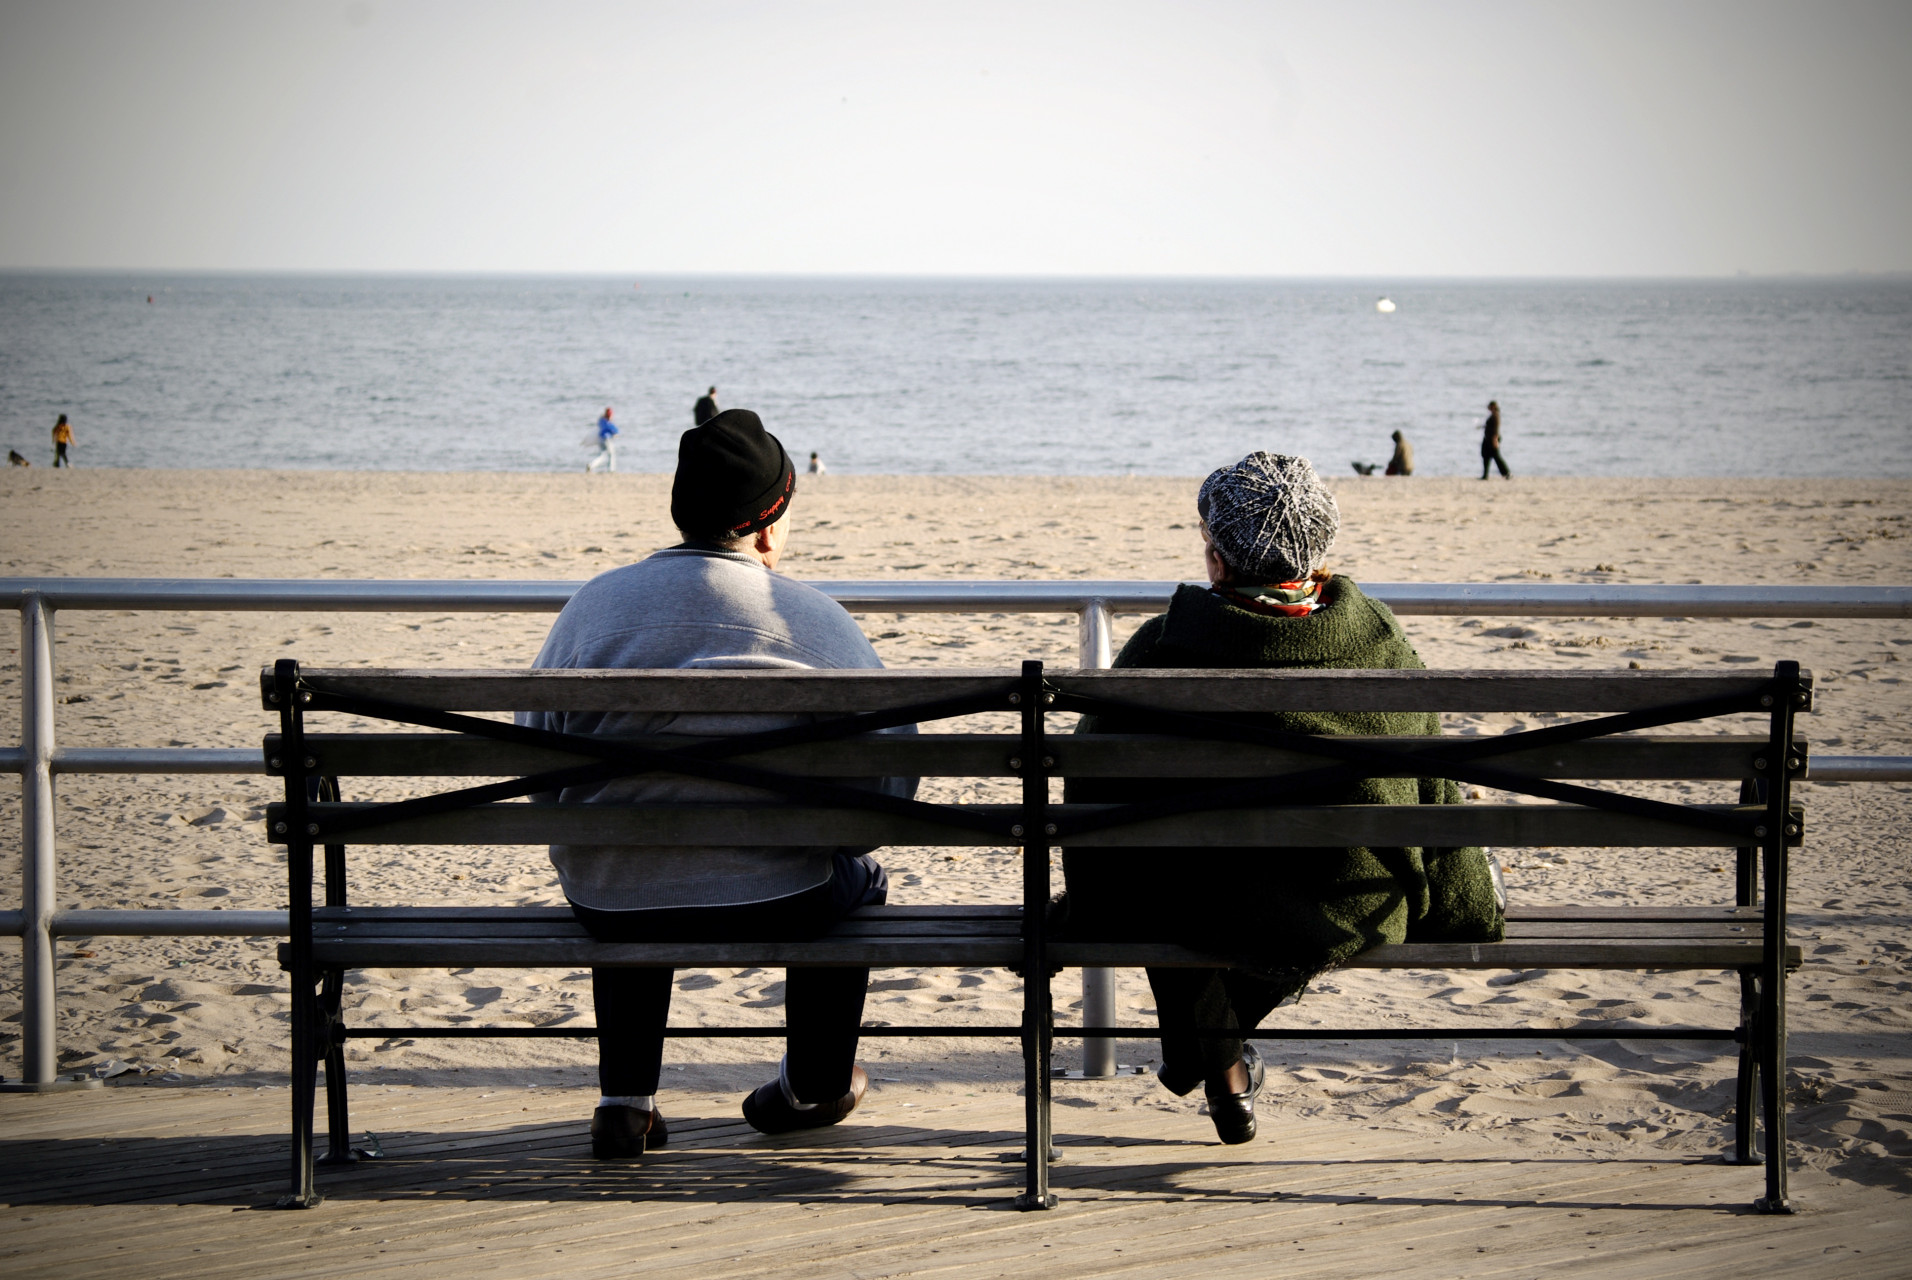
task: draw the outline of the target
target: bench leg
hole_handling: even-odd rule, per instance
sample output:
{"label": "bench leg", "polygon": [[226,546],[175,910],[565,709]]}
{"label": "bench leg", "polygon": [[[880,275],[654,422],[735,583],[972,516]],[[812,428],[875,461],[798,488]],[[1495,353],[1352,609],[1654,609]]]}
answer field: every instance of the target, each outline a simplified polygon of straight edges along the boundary
{"label": "bench leg", "polygon": [[1740,970],[1739,977],[1741,988],[1740,1040],[1734,1114],[1734,1155],[1731,1163],[1746,1165],[1759,1163],[1756,1147],[1756,1130],[1759,1105],[1760,1056],[1759,987],[1757,975],[1749,970]]}
{"label": "bench leg", "polygon": [[1759,1006],[1760,1086],[1765,1134],[1765,1195],[1754,1202],[1756,1212],[1787,1215],[1795,1211],[1787,1192],[1786,1048],[1787,908],[1789,866],[1788,837],[1800,834],[1790,810],[1791,754],[1794,710],[1809,703],[1809,695],[1800,687],[1798,663],[1783,661],[1776,665],[1769,704],[1773,707],[1768,757],[1772,762],[1765,788],[1766,814],[1754,833],[1762,842],[1764,945],[1759,971]]}
{"label": "bench leg", "polygon": [[1761,1015],[1759,1021],[1760,1060],[1758,1070],[1765,1135],[1764,1145],[1766,1194],[1755,1202],[1755,1208],[1761,1213],[1788,1214],[1795,1212],[1787,1194],[1787,1126],[1785,1088],[1786,1072],[1786,1035],[1784,1022],[1783,977],[1781,983],[1772,983],[1769,977],[1762,981]]}
{"label": "bench leg", "polygon": [[276,1208],[314,1208],[323,1198],[316,1192],[313,1151],[314,1136],[316,1073],[318,1063],[319,1003],[309,973],[292,972],[291,1097],[291,1164],[289,1193],[276,1202]]}
{"label": "bench leg", "polygon": [[328,1152],[317,1163],[328,1166],[356,1163],[361,1156],[352,1146],[349,1121],[343,1026],[341,1013],[344,971],[336,968],[327,968],[322,981],[320,1005],[328,1119]]}
{"label": "bench leg", "polygon": [[1049,1166],[1053,1157],[1051,1112],[1053,1019],[1051,984],[1053,976],[1047,954],[1047,914],[1050,898],[1050,838],[1057,829],[1048,820],[1050,763],[1044,743],[1044,706],[1054,699],[1043,685],[1041,662],[1024,662],[1020,686],[1010,703],[1021,706],[1022,736],[1022,820],[1011,833],[1022,840],[1024,961],[1023,966],[1024,998],[1022,1046],[1025,1062],[1025,1191],[1013,1202],[1019,1210],[1045,1210],[1055,1207],[1057,1199],[1050,1189]]}
{"label": "bench leg", "polygon": [[[1033,992],[1026,1002],[1024,1038],[1025,1076],[1025,1191],[1014,1199],[1018,1210],[1044,1210],[1056,1207],[1057,1198],[1050,1189],[1050,1162],[1054,1158],[1051,1099],[1052,1050],[1053,1046],[1052,1023],[1047,1000]],[[1041,984],[1046,989],[1046,977]]]}

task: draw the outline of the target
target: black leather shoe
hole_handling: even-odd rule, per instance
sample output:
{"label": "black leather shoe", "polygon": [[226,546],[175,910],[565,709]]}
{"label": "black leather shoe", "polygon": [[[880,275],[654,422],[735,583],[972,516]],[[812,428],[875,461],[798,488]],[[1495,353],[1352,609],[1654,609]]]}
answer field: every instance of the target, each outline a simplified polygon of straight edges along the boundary
{"label": "black leather shoe", "polygon": [[618,1159],[642,1156],[647,1150],[664,1147],[668,1139],[667,1127],[660,1111],[646,1111],[633,1107],[615,1104],[596,1108],[591,1123],[592,1152],[596,1159]]}
{"label": "black leather shoe", "polygon": [[1210,1114],[1220,1139],[1224,1144],[1235,1145],[1249,1142],[1256,1136],[1257,1126],[1253,1105],[1265,1079],[1265,1067],[1258,1053],[1252,1045],[1244,1043],[1241,1061],[1248,1069],[1249,1087],[1241,1093],[1230,1092],[1225,1084],[1205,1083],[1205,1094]]}
{"label": "black leather shoe", "polygon": [[854,1111],[868,1087],[869,1079],[862,1067],[853,1067],[850,1091],[833,1102],[820,1104],[803,1111],[791,1106],[785,1097],[779,1079],[774,1079],[759,1087],[743,1101],[743,1116],[752,1127],[765,1134],[777,1134],[834,1125]]}

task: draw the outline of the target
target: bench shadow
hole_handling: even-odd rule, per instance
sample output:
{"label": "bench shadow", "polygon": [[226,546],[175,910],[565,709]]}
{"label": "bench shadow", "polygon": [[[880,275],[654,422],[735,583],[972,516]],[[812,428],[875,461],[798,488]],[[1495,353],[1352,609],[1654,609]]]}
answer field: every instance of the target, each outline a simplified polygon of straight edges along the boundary
{"label": "bench shadow", "polygon": [[[573,1122],[468,1131],[395,1131],[376,1135],[384,1158],[319,1169],[318,1186],[327,1201],[377,1203],[514,1200],[585,1203],[773,1203],[906,1204],[979,1209],[1007,1208],[1022,1185],[1020,1130],[965,1131],[889,1125],[845,1133],[840,1145],[819,1144],[811,1135],[763,1138],[732,1120],[683,1120],[669,1147],[634,1161],[594,1161],[583,1128]],[[1189,1140],[1064,1135],[1052,1177],[1059,1196],[1080,1202],[1099,1200],[1447,1208],[1458,1207],[1738,1212],[1716,1200],[1681,1202],[1361,1193],[1356,1191],[1287,1191],[1268,1185],[1270,1169],[1302,1172],[1453,1165],[1569,1165],[1590,1163],[1583,1158],[1501,1159],[1332,1158],[1275,1160],[1204,1157],[1214,1144]],[[285,1186],[289,1156],[283,1136],[252,1135],[0,1140],[0,1203],[7,1206],[159,1204],[267,1208]],[[1143,1159],[1083,1160],[1091,1151],[1121,1148]],[[1616,1166],[1673,1161],[1627,1158],[1590,1162]]]}

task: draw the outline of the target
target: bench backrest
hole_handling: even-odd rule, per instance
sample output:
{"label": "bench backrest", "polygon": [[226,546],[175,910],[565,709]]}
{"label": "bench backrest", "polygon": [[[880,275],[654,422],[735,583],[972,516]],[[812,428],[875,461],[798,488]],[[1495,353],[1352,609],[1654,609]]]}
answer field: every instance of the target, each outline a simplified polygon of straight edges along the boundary
{"label": "bench backrest", "polygon": [[[882,844],[995,846],[1240,845],[1744,846],[1757,842],[1754,806],[1609,802],[1568,780],[1781,780],[1804,777],[1807,749],[1791,735],[1791,713],[1809,708],[1810,676],[1794,672],[1310,671],[1041,671],[468,671],[313,669],[262,673],[265,703],[288,720],[265,744],[270,771],[284,776],[467,778],[536,775],[593,767],[608,743],[631,750],[623,764],[690,762],[736,781],[769,774],[787,780],[760,805],[563,805],[497,802],[451,807],[311,803],[295,825],[293,792],[267,816],[274,840],[343,844]],[[572,742],[478,723],[474,714],[523,710],[755,713],[810,717],[823,723],[713,750],[711,739],[660,737]],[[1595,713],[1591,719],[1513,735],[1316,739],[1245,729],[1229,718],[1248,711],[1352,711]],[[1460,806],[1308,805],[1309,794],[1327,781],[1357,776],[1438,776],[1557,801],[1544,804],[1477,803]],[[1211,778],[1220,806],[1115,814],[1112,807],[1048,803],[1049,777]],[[844,801],[840,781],[877,775],[1021,779],[1022,803],[940,806]],[[1162,733],[1070,736],[1049,731],[1054,712],[1113,709],[1161,718]],[[439,732],[312,734],[304,717],[323,711],[399,716]],[[1739,712],[1767,716],[1766,734],[1704,737],[1631,732]],[[901,715],[924,720],[920,735],[838,732],[855,716],[886,723]],[[943,732],[934,716],[964,716],[958,732]]]}

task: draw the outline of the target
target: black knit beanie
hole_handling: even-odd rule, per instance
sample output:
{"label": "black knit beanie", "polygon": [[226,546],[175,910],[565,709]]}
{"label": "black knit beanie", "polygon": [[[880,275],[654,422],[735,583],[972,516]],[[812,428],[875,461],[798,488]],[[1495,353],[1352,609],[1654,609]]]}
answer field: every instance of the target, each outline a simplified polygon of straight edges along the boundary
{"label": "black knit beanie", "polygon": [[794,492],[794,466],[778,439],[765,430],[756,412],[731,408],[682,433],[671,499],[672,520],[686,536],[727,539],[750,534],[776,523],[787,511]]}

